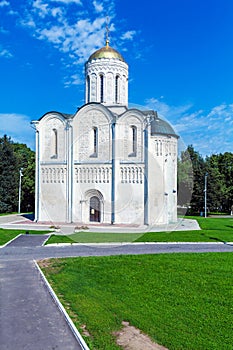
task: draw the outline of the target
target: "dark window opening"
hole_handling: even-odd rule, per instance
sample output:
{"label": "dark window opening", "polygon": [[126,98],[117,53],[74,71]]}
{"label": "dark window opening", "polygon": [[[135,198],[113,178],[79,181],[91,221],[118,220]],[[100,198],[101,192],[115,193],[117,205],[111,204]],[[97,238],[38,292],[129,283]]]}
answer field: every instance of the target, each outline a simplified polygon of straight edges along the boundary
{"label": "dark window opening", "polygon": [[87,76],[87,102],[90,102],[90,78],[91,77]]}
{"label": "dark window opening", "polygon": [[57,129],[53,129],[52,142],[52,157],[50,158],[57,158],[58,156],[58,136]]}
{"label": "dark window opening", "polygon": [[132,142],[132,152],[128,155],[131,157],[136,157],[137,153],[137,130],[136,126],[131,126],[132,140],[131,138]]}
{"label": "dark window opening", "polygon": [[100,75],[100,102],[103,103],[104,101],[104,76],[102,75]]}
{"label": "dark window opening", "polygon": [[116,76],[115,83],[115,102],[118,103],[119,101],[119,76]]}
{"label": "dark window opening", "polygon": [[90,157],[97,157],[98,155],[98,129],[99,128],[95,127],[93,129],[93,136],[92,134],[93,140],[92,139],[93,144],[93,152]]}

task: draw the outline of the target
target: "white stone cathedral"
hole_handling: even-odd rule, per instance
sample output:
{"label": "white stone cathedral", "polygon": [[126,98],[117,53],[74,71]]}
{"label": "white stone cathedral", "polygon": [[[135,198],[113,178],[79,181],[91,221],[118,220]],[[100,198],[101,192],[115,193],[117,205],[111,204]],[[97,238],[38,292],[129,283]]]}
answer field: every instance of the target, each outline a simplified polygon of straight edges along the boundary
{"label": "white stone cathedral", "polygon": [[171,126],[165,121],[159,118],[156,112],[151,110],[144,111],[134,108],[128,109],[128,66],[121,54],[109,46],[108,40],[106,46],[98,50],[91,55],[85,65],[86,103],[73,114],[66,114],[58,112],[48,112],[37,121],[33,122],[36,128],[36,189],[35,220],[41,222],[71,223],[84,224],[96,223],[107,224],[148,225],[168,224],[177,220],[177,143],[178,137]]}

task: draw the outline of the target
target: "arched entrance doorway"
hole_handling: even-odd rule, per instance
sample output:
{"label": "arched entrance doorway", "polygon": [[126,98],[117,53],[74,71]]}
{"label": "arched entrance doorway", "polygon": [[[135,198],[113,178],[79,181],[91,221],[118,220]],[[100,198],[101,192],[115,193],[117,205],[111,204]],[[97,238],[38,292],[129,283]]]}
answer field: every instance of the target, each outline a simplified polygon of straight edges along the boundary
{"label": "arched entrance doorway", "polygon": [[89,216],[90,222],[100,222],[101,220],[101,206],[100,199],[96,196],[92,196],[90,199],[90,207],[89,205],[90,210],[90,214]]}

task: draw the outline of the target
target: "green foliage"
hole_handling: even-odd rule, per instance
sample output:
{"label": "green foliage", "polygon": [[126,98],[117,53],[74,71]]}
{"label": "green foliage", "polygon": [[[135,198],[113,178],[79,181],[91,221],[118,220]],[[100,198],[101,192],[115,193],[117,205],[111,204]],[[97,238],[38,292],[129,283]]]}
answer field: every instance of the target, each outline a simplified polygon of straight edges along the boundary
{"label": "green foliage", "polygon": [[34,207],[35,195],[35,152],[33,151],[24,144],[15,143],[14,145],[14,149],[17,159],[18,165],[18,169],[23,169],[22,186],[22,200],[21,205],[22,211],[27,211],[25,212],[33,211]]}
{"label": "green foliage", "polygon": [[220,173],[222,174],[225,180],[225,190],[223,200],[224,198],[223,207],[225,208],[229,208],[233,203],[233,153],[225,152],[224,154],[220,154],[218,158],[218,164]]}
{"label": "green foliage", "polygon": [[34,207],[35,169],[35,155],[33,151],[28,148],[25,144],[14,143],[10,138],[5,135],[4,137],[0,138],[0,213],[7,212],[17,211],[18,207],[19,175],[19,170],[23,168],[21,200],[21,211],[33,211]]}
{"label": "green foliage", "polygon": [[18,167],[17,158],[14,152],[13,142],[6,135],[0,139],[0,212],[7,212],[16,211],[18,198],[18,188],[17,169]]}
{"label": "green foliage", "polygon": [[193,169],[192,164],[189,153],[190,152],[186,151],[181,154],[181,159],[178,158],[177,168],[178,170],[177,178],[178,180],[177,186],[178,190],[178,204],[189,204],[192,196],[193,188]]}
{"label": "green foliage", "polygon": [[231,206],[233,203],[233,153],[227,152],[223,154],[213,155],[204,159],[199,153],[195,151],[192,145],[188,146],[187,150],[181,153],[181,157],[178,160],[178,204],[182,205],[186,205],[191,207],[190,213],[198,213],[204,210],[204,178],[207,173],[207,206],[209,211],[225,211],[229,213]]}
{"label": "green foliage", "polygon": [[113,333],[120,330],[122,321],[126,321],[150,336],[152,340],[172,350],[188,349],[189,350],[204,349],[208,350],[231,349],[233,333],[232,292],[233,257],[232,253],[174,254],[154,255],[94,257],[83,258],[53,259],[46,263],[47,268],[43,268],[44,272],[81,332],[84,324],[91,337],[85,337],[91,349],[103,349],[107,350],[120,349],[116,344]]}

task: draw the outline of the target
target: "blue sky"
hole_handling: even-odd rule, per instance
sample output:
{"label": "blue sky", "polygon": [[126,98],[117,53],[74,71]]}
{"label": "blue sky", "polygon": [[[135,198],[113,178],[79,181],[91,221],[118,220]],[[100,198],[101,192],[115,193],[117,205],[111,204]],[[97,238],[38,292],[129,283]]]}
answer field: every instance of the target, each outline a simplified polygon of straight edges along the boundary
{"label": "blue sky", "polygon": [[104,45],[106,17],[109,16],[110,44],[122,54],[129,65],[129,100],[131,104],[152,108],[169,121],[180,135],[186,145],[192,144],[203,156],[228,151],[232,152],[233,114],[233,0],[146,0],[142,1],[106,0],[0,0],[0,75],[1,79],[0,90],[0,136],[7,133],[14,141],[26,143],[34,149],[34,133],[29,121],[40,118],[44,113],[54,110],[67,113],[74,113],[84,102],[84,64],[92,52]]}

